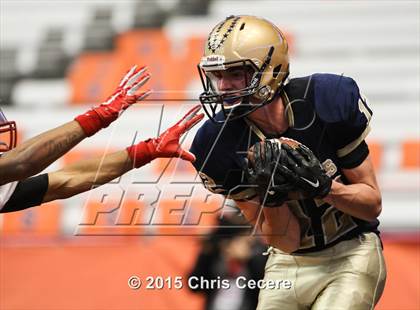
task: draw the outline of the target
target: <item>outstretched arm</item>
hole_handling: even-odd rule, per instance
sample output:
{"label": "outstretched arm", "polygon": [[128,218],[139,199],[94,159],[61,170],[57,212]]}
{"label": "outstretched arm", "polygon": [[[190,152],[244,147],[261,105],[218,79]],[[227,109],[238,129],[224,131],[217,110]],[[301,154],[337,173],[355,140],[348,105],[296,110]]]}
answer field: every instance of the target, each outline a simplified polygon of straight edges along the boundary
{"label": "outstretched arm", "polygon": [[106,127],[117,118],[126,109],[131,105],[145,98],[149,92],[139,92],[139,88],[148,81],[149,75],[145,73],[145,68],[138,69],[134,66],[125,76],[116,90],[107,101],[83,114],[75,118],[75,120],[41,134],[19,145],[15,148],[0,157],[0,185],[15,181],[22,180],[40,172],[53,162],[62,156],[85,138],[94,134],[101,129]]}
{"label": "outstretched arm", "polygon": [[122,175],[131,169],[140,167],[159,157],[179,157],[185,160],[194,161],[195,159],[194,155],[182,149],[179,141],[182,135],[190,129],[203,118],[204,114],[197,114],[201,106],[196,106],[185,115],[180,121],[160,135],[159,137],[143,141],[124,150],[109,154],[103,157],[81,161],[49,174],[49,184],[47,192],[42,202],[46,202],[58,199],[64,199],[89,190],[95,185],[102,185]]}
{"label": "outstretched arm", "polygon": [[105,155],[107,156],[77,162],[62,169],[48,174],[49,182],[47,192],[44,197],[43,202],[46,202],[58,199],[64,199],[89,190],[95,185],[101,185],[109,182],[125,173],[133,168],[132,163],[127,151],[123,150],[113,153]]}
{"label": "outstretched arm", "polygon": [[0,158],[0,185],[14,181],[21,180],[33,175],[41,171],[58,158],[65,154],[69,150],[83,140],[86,136],[79,124],[75,121],[71,121],[61,126],[41,134],[21,144],[17,147],[6,153]]}

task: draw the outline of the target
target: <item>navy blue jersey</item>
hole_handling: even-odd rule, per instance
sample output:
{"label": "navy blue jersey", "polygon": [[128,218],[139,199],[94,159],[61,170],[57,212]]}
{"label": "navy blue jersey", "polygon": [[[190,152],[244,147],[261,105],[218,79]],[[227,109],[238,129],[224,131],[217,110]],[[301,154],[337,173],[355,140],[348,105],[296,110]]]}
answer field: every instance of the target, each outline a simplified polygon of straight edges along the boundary
{"label": "navy blue jersey", "polygon": [[[369,123],[372,113],[354,80],[347,77],[329,74],[315,74],[307,77],[291,79],[281,94],[290,128],[281,136],[294,139],[309,147],[319,159],[329,176],[346,184],[348,183],[342,172],[343,167],[349,169],[359,166],[370,153],[364,140],[370,130]],[[244,118],[222,124],[215,124],[208,119],[198,131],[191,148],[197,159],[194,165],[207,189],[235,200],[252,199],[256,194],[254,189],[247,184],[243,170],[247,150],[256,142],[269,137]],[[288,202],[290,208],[301,224],[301,246],[297,252],[308,252],[320,250],[356,236],[363,232],[372,231],[377,233],[378,221],[369,222],[355,218],[342,212],[325,202],[318,200],[308,199]],[[220,114],[216,116],[222,121],[224,117]]]}

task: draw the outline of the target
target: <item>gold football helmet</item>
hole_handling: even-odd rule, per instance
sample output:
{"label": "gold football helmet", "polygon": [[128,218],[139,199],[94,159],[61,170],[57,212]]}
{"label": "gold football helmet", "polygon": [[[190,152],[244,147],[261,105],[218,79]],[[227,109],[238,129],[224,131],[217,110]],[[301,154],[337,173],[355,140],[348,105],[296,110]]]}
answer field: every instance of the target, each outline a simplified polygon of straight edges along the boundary
{"label": "gold football helmet", "polygon": [[[211,31],[205,44],[204,54],[198,67],[204,91],[200,96],[200,101],[206,113],[213,122],[221,123],[243,117],[273,100],[280,90],[289,73],[288,45],[284,35],[275,25],[268,21],[259,17],[242,15],[244,16],[230,16],[220,23]],[[217,72],[231,70],[238,67],[243,69],[245,80],[245,88],[225,91],[217,89]],[[216,117],[219,106],[223,112],[224,118]]]}

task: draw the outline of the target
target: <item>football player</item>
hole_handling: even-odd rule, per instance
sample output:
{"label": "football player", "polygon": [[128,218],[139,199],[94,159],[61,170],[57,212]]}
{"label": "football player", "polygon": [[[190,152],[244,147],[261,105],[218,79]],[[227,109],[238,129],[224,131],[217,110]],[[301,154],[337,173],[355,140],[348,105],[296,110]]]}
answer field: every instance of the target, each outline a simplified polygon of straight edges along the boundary
{"label": "football player", "polygon": [[[289,280],[294,284],[291,290],[261,289],[258,309],[372,309],[379,299],[384,287],[386,272],[379,235],[377,218],[381,211],[381,196],[365,139],[370,129],[369,125],[372,113],[356,82],[348,77],[329,74],[314,74],[304,77],[288,79],[289,71],[288,45],[284,34],[268,20],[252,16],[230,16],[215,26],[208,36],[203,56],[198,67],[204,90],[199,99],[209,118],[197,132],[191,150],[197,157],[194,165],[206,188],[213,192],[234,200],[245,216],[262,231],[269,246],[269,257],[265,271],[265,280]],[[263,193],[260,184],[252,182],[245,161],[250,147],[256,151],[254,160],[257,165],[253,172],[259,174],[256,179],[263,178],[272,163],[267,161],[272,156],[275,162],[282,158],[280,165],[283,169],[274,169],[284,180],[283,186],[273,187],[266,186]],[[299,141],[302,145],[296,148],[280,147],[270,139],[284,137]],[[288,193],[293,190],[301,192],[300,199],[290,200]],[[268,179],[278,178],[273,175]]]}
{"label": "football player", "polygon": [[102,157],[80,161],[54,172],[33,176],[63,155],[85,138],[91,136],[118,118],[121,113],[131,105],[142,100],[148,95],[149,91],[140,91],[140,87],[144,85],[149,79],[146,69],[133,67],[122,80],[118,88],[107,101],[83,114],[76,117],[75,120],[39,135],[21,144],[16,147],[16,124],[12,121],[8,121],[0,109],[0,213],[18,211],[57,199],[63,199],[91,189],[93,185],[102,185],[120,176],[131,169],[140,167],[159,157],[179,157],[188,161],[195,161],[194,155],[181,148],[179,140],[181,136],[202,119],[204,115],[198,113],[200,106],[196,106],[187,113],[180,121],[156,138],[146,140],[120,151]]}

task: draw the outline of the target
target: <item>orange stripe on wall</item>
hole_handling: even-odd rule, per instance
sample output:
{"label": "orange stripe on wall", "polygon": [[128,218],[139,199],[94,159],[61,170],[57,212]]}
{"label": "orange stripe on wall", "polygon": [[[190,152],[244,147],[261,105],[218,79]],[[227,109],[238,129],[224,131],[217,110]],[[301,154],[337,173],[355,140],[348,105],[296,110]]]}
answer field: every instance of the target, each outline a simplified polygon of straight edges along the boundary
{"label": "orange stripe on wall", "polygon": [[404,141],[402,145],[402,168],[407,169],[420,169],[420,141],[416,140],[411,140],[407,141]]}
{"label": "orange stripe on wall", "polygon": [[374,141],[369,141],[368,145],[369,147],[370,157],[372,161],[372,163],[376,171],[379,171],[381,167],[382,163],[383,151],[383,146],[380,142]]}
{"label": "orange stripe on wall", "polygon": [[417,243],[384,243],[384,254],[386,259],[387,271],[387,280],[383,296],[375,309],[378,310],[415,310],[420,309],[420,244],[418,240]]}
{"label": "orange stripe on wall", "polygon": [[6,213],[2,214],[2,224],[0,230],[2,235],[20,235],[24,234],[33,235],[59,235],[61,232],[61,226],[60,219],[62,204],[58,202],[50,202],[45,204],[18,212]]}
{"label": "orange stripe on wall", "polygon": [[105,101],[114,92],[118,85],[120,80],[123,76],[125,71],[129,69],[125,64],[124,60],[119,57],[114,53],[103,52],[101,53],[83,53],[77,58],[71,67],[68,74],[68,79],[71,86],[71,103],[80,103],[91,104]]}
{"label": "orange stripe on wall", "polygon": [[[169,277],[182,276],[184,279],[194,261],[197,250],[197,244],[190,237],[174,237],[138,238],[133,237],[133,242],[127,243],[121,246],[102,246],[90,247],[68,246],[45,247],[1,248],[0,257],[2,269],[0,275],[0,309],[42,309],[46,310],[69,309],[75,310],[82,309],[100,309],[104,310],[113,309],[200,309],[203,301],[200,297],[190,293],[185,286],[181,289],[145,289],[147,276],[156,276]],[[137,275],[143,279],[143,287],[138,290],[133,290],[128,287],[128,278],[133,275]]]}
{"label": "orange stripe on wall", "polygon": [[[132,275],[137,275],[144,279],[148,276],[181,276],[185,279],[197,255],[199,238],[193,237],[132,237],[131,241],[115,245],[81,246],[57,243],[51,247],[7,247],[1,244],[0,259],[1,263],[0,284],[0,309],[56,309],[172,309],[201,309],[203,300],[199,296],[191,294],[185,287],[181,289],[145,290],[144,286],[139,290],[128,289],[127,280]],[[388,272],[388,277],[384,293],[376,309],[381,310],[415,310],[420,308],[420,243],[418,242],[404,244],[385,241],[385,254]]]}

